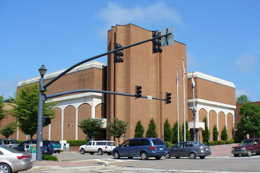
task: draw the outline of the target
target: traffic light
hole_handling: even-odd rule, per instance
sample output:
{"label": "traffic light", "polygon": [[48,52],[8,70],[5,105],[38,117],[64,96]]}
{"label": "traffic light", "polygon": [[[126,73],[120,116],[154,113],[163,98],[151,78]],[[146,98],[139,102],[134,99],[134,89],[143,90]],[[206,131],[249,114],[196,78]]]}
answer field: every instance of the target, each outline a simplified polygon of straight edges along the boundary
{"label": "traffic light", "polygon": [[[161,43],[161,38],[156,38],[158,39],[154,39],[153,42],[153,53],[159,53],[157,52],[161,53],[162,52]],[[160,36],[160,32],[156,31],[154,31],[153,34],[153,38],[156,37]]]}
{"label": "traffic light", "polygon": [[171,93],[167,92],[166,93],[166,104],[172,103],[171,102]]}
{"label": "traffic light", "polygon": [[51,123],[51,118],[47,117],[48,116],[43,116],[43,126],[45,126]]}
{"label": "traffic light", "polygon": [[[118,51],[114,52],[114,62],[117,63],[123,63],[124,60],[121,58],[124,54],[123,53],[121,49],[120,51]],[[120,44],[116,43],[114,45],[114,49],[118,49],[122,47]]]}
{"label": "traffic light", "polygon": [[136,88],[136,93],[135,97],[138,98],[142,97],[142,90],[141,92],[142,87],[137,85]]}

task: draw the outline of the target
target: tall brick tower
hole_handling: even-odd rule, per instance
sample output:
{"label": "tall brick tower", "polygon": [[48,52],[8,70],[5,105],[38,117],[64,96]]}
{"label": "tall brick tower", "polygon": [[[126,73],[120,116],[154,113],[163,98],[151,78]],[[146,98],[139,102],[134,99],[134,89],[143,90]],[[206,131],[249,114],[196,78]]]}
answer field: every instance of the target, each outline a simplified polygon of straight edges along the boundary
{"label": "tall brick tower", "polygon": [[[175,41],[173,45],[162,48],[164,52],[160,53],[153,53],[152,48],[152,42],[150,42],[124,50],[123,63],[114,63],[114,55],[112,54],[107,57],[107,90],[134,94],[136,85],[142,86],[142,95],[144,96],[151,95],[152,97],[165,98],[165,92],[172,92],[172,104],[167,104],[163,101],[150,100],[141,98],[138,99],[131,97],[108,95],[106,99],[107,105],[106,113],[108,122],[111,122],[116,117],[121,120],[128,122],[126,137],[127,139],[134,137],[136,123],[140,119],[145,129],[145,136],[150,120],[153,118],[156,124],[158,137],[163,138],[163,131],[164,123],[167,117],[172,127],[172,125],[177,121],[177,104],[176,100],[177,96],[176,75],[176,66],[179,70],[179,104],[180,126],[183,124],[183,93],[182,60],[184,56],[185,67],[186,69],[186,45]],[[114,48],[114,43],[118,43],[124,46],[152,38],[152,31],[150,31],[132,24],[126,25],[117,25],[108,31],[108,51],[113,50]],[[187,102],[187,89],[186,94],[185,102]],[[186,104],[186,113],[188,109]]]}

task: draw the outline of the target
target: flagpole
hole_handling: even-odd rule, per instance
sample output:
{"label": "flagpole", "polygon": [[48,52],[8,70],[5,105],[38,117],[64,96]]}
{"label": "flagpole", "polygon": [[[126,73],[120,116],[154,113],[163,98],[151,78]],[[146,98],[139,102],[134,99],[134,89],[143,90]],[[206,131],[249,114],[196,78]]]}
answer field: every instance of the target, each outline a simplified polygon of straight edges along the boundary
{"label": "flagpole", "polygon": [[180,142],[179,129],[179,103],[178,88],[178,83],[179,79],[178,72],[178,66],[176,66],[176,75],[177,89],[177,119],[178,133],[178,144]]}
{"label": "flagpole", "polygon": [[184,112],[183,110],[184,116],[184,123],[183,121],[184,125],[184,130],[183,128],[184,132],[184,141],[186,141],[186,113],[185,106],[186,108],[185,101],[186,101],[185,97],[186,99],[185,94],[185,69],[184,60],[184,56],[183,59],[183,93],[184,99],[183,97],[183,102]]}
{"label": "flagpole", "polygon": [[194,81],[193,72],[192,73],[192,83],[194,83],[193,86],[192,91],[193,89],[193,104],[194,118],[194,125],[193,129],[194,141],[196,141],[196,133],[195,129],[196,125],[196,113],[195,109],[196,111],[195,106],[195,98],[194,89],[195,85]]}

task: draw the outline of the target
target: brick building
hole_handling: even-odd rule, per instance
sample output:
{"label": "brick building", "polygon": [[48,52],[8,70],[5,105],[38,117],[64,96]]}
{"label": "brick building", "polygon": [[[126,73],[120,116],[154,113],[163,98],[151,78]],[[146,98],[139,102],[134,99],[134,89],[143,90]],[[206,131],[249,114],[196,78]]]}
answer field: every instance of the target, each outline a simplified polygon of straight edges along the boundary
{"label": "brick building", "polygon": [[[123,63],[114,63],[114,58],[113,54],[107,57],[107,66],[99,62],[92,62],[79,66],[49,86],[47,94],[51,94],[78,89],[93,89],[104,90],[135,94],[135,85],[142,85],[142,95],[146,96],[148,95],[158,98],[165,98],[165,92],[172,92],[172,104],[166,104],[165,101],[161,101],[115,95],[105,95],[98,93],[86,93],[72,94],[51,99],[57,103],[55,108],[56,116],[52,121],[50,125],[44,128],[43,139],[60,140],[85,139],[85,135],[78,127],[79,122],[83,119],[90,118],[102,118],[105,123],[99,139],[108,139],[109,137],[106,131],[106,125],[116,117],[121,120],[128,122],[126,138],[130,138],[134,137],[134,132],[137,121],[141,120],[146,132],[148,128],[149,121],[153,118],[156,123],[158,137],[163,138],[163,129],[165,120],[168,119],[172,127],[177,120],[177,105],[176,66],[179,70],[179,85],[178,89],[179,103],[180,126],[182,126],[184,119],[184,102],[186,105],[186,120],[189,121],[189,128],[193,129],[192,100],[192,92],[190,88],[191,78],[191,73],[185,79],[185,97],[184,99],[183,88],[182,68],[184,59],[185,68],[187,70],[186,45],[175,40],[174,44],[163,48],[163,53],[152,53],[152,42],[145,43],[141,45],[124,50]],[[212,135],[213,126],[217,125],[220,133],[225,124],[228,130],[229,138],[233,138],[233,133],[235,101],[235,87],[233,83],[204,74],[196,72],[193,74],[196,82],[195,89],[195,105],[197,112],[197,119],[196,128],[200,130],[204,129],[203,117],[207,117],[209,126]],[[111,28],[108,32],[108,51],[114,49],[114,43],[119,43],[124,46],[132,44],[147,39],[152,38],[152,31],[130,24],[129,25],[117,26]],[[40,78],[35,78],[19,82],[18,89],[24,83],[28,84],[37,82]],[[53,78],[63,71],[56,72],[45,75],[46,82]],[[20,140],[26,139],[25,135],[20,132],[17,136]]]}

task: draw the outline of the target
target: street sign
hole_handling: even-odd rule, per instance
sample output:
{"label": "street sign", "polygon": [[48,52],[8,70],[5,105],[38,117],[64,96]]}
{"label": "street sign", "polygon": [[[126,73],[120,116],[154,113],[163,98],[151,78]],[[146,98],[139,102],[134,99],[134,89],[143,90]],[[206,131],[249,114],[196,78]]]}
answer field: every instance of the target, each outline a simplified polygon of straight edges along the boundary
{"label": "street sign", "polygon": [[166,37],[162,37],[161,40],[161,45],[162,47],[172,45],[174,42],[174,30],[173,26],[171,27],[170,27],[162,29],[161,34],[162,35],[164,35],[170,33],[172,34]]}
{"label": "street sign", "polygon": [[147,99],[152,100],[152,96],[147,96]]}

